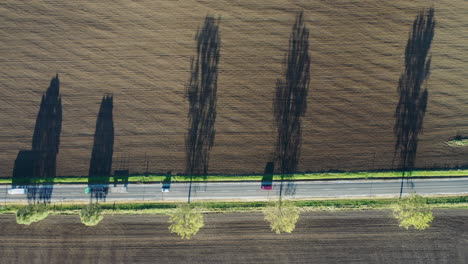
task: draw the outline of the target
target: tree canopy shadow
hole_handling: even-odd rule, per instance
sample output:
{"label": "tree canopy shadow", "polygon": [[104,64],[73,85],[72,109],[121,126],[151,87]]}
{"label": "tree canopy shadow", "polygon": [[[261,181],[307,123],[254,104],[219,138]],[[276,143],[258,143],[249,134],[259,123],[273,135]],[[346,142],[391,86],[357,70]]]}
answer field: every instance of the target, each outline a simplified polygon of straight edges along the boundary
{"label": "tree canopy shadow", "polygon": [[27,198],[29,203],[35,203],[36,201],[39,186],[37,182],[38,182],[40,169],[39,170],[41,154],[39,151],[27,150],[21,150],[18,154],[14,166],[12,180],[12,188],[23,188],[27,189]]}
{"label": "tree canopy shadow", "polygon": [[61,129],[62,127],[62,109],[61,98],[59,94],[59,89],[60,85],[58,75],[52,79],[49,87],[44,95],[43,95],[37,119],[32,142],[32,150],[40,151],[42,156],[40,160],[39,177],[49,177],[54,178],[56,175],[56,157],[59,151]]}
{"label": "tree canopy shadow", "polygon": [[[189,122],[188,131],[186,139],[186,167],[185,172],[192,180],[192,177],[206,177],[208,172],[209,158],[210,151],[214,144],[215,132],[217,89],[218,66],[220,55],[220,46],[219,23],[220,19],[216,19],[208,15],[205,19],[202,29],[199,29],[195,39],[197,40],[197,55],[191,61],[191,77],[186,92],[189,103],[189,109],[188,116]],[[191,182],[190,183],[188,200],[190,201]]]}
{"label": "tree canopy shadow", "polygon": [[[303,12],[299,12],[296,16],[289,42],[289,50],[285,60],[285,68],[284,77],[277,80],[275,97],[273,100],[275,123],[277,131],[277,136],[275,154],[282,181],[298,170],[297,169],[301,150],[302,137],[301,126],[301,119],[305,115],[307,107],[307,98],[309,87],[310,75],[309,36],[309,31],[305,25]],[[280,194],[282,194],[283,185],[281,181]]]}
{"label": "tree canopy shadow", "polygon": [[18,154],[14,164],[12,182],[13,188],[20,188],[27,187],[27,185],[32,184],[38,176],[39,170],[40,152],[31,150],[20,150]]}
{"label": "tree canopy shadow", "polygon": [[400,77],[398,85],[399,100],[395,112],[395,118],[394,133],[396,138],[396,142],[394,148],[394,162],[397,156],[399,156],[399,168],[403,171],[400,197],[403,190],[403,180],[406,171],[414,169],[418,144],[418,136],[423,132],[423,121],[427,107],[428,97],[427,87],[423,87],[424,82],[430,75],[431,56],[428,56],[434,34],[435,23],[434,16],[434,8],[430,8],[429,10],[420,12],[414,21],[411,34],[410,33],[405,52],[405,69]]}
{"label": "tree canopy shadow", "polygon": [[88,186],[90,189],[91,198],[95,198],[97,200],[105,200],[108,193],[109,186],[108,188],[111,173],[112,165],[114,138],[113,109],[113,95],[105,95],[102,99],[96,123],[93,148],[90,162],[88,182]]}
{"label": "tree canopy shadow", "polygon": [[28,186],[28,201],[33,203],[40,202],[49,203],[50,201],[53,189],[53,180],[56,176],[56,158],[59,151],[60,139],[62,124],[62,110],[61,97],[59,92],[60,86],[60,82],[57,74],[51,81],[47,91],[43,94],[39,110],[37,117],[32,142],[32,149],[20,151],[15,162],[12,180],[14,186],[20,182]]}

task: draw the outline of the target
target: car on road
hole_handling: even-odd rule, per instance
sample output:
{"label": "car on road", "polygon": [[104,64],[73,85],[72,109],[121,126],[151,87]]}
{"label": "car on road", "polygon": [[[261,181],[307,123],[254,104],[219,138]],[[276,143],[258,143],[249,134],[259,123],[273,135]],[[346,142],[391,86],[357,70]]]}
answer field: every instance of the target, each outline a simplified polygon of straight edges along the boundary
{"label": "car on road", "polygon": [[111,193],[127,193],[128,191],[128,187],[124,186],[114,186],[116,187],[111,187]]}
{"label": "car on road", "polygon": [[162,192],[169,192],[170,190],[170,183],[163,183],[162,186]]}
{"label": "car on road", "polygon": [[162,192],[168,192],[170,191],[171,179],[171,175],[169,172],[168,174],[164,179],[162,182]]}
{"label": "car on road", "polygon": [[261,189],[264,190],[272,190],[273,183],[274,167],[274,162],[267,162],[264,170],[264,174],[261,181]]}
{"label": "car on road", "polygon": [[273,182],[274,181],[262,181],[261,185],[261,189],[266,190],[272,190]]}
{"label": "car on road", "polygon": [[109,189],[108,185],[102,184],[91,184],[93,185],[89,185],[86,189],[85,187],[85,193],[87,194],[91,193],[94,194],[107,194],[109,190]]}
{"label": "car on road", "polygon": [[9,189],[8,190],[8,194],[13,195],[18,195],[27,194],[27,188],[11,188]]}

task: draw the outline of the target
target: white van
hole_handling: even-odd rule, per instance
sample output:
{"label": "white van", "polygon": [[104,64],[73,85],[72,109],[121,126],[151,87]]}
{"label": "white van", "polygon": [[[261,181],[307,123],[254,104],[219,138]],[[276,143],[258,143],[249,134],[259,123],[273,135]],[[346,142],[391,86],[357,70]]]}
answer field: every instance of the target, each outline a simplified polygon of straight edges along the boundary
{"label": "white van", "polygon": [[27,188],[9,188],[8,190],[8,194],[14,195],[18,195],[27,194]]}

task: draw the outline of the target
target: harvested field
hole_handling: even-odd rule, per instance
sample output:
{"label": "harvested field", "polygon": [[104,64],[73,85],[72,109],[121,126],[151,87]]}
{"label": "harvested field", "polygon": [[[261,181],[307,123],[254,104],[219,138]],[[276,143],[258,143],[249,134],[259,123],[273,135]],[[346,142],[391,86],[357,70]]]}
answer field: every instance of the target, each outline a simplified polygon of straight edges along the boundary
{"label": "harvested field", "polygon": [[468,259],[468,210],[436,210],[433,226],[424,231],[406,231],[398,228],[389,211],[365,211],[315,212],[303,213],[294,233],[277,235],[270,231],[261,213],[211,214],[205,216],[205,227],[191,240],[182,240],[167,230],[167,216],[129,215],[107,216],[97,227],[86,227],[81,224],[78,216],[51,216],[45,220],[28,226],[16,225],[13,215],[0,215],[0,234],[1,238],[0,251],[1,263],[62,263],[66,259],[68,263],[342,263],[466,263]]}
{"label": "harvested field", "polygon": [[152,0],[134,1],[43,1],[3,0],[0,4],[0,169],[0,176],[10,176],[19,149],[30,149],[35,120],[42,94],[57,71],[60,75],[63,110],[62,135],[56,175],[87,175],[100,100],[104,93],[113,93],[115,136],[114,169],[119,168],[122,160],[128,160],[131,172],[144,172],[146,152],[149,158],[149,170],[153,172],[183,172],[185,161],[184,139],[187,132],[188,101],[184,94],[190,75],[190,58],[195,55],[195,34],[207,14],[220,15],[221,57],[219,65],[216,136],[211,156],[209,173],[261,173],[274,148],[273,101],[276,79],[281,76],[283,59],[287,50],[295,11],[302,9],[310,32],[311,84],[308,100],[309,107],[303,121],[303,145],[299,171],[388,169],[392,167],[394,110],[398,101],[397,82],[403,69],[404,51],[413,20],[421,8],[435,7],[436,28],[432,48],[431,76],[428,83],[429,99],[416,165],[421,168],[467,165],[468,148],[453,148],[444,143],[458,133],[468,135],[468,83],[465,76],[468,71],[468,2],[463,0],[427,1],[423,0],[367,1],[344,0],[334,3],[324,0],[302,1],[251,1],[245,0],[197,1],[193,0],[175,1]]}

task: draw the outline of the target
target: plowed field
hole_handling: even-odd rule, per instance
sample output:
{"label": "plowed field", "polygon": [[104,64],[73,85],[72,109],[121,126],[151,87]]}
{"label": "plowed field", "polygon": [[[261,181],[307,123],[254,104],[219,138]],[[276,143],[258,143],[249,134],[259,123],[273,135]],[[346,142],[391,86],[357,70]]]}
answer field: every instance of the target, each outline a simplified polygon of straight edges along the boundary
{"label": "plowed field", "polygon": [[468,83],[465,78],[468,71],[468,2],[464,0],[329,1],[325,0],[290,1],[282,0],[269,1],[229,0],[207,1],[126,0],[114,1],[57,1],[1,0],[0,8],[0,176],[10,176],[19,149],[30,149],[34,125],[41,97],[55,73],[60,74],[63,109],[63,128],[56,175],[87,175],[97,115],[101,98],[106,92],[114,95],[115,152],[114,168],[129,167],[132,172],[145,172],[145,154],[149,161],[149,170],[153,172],[184,172],[188,102],[184,94],[190,75],[190,58],[195,55],[195,35],[207,14],[220,16],[221,54],[219,65],[216,135],[211,157],[209,173],[246,173],[262,171],[274,148],[273,101],[276,79],[282,76],[283,64],[296,11],[303,10],[310,33],[311,79],[307,113],[303,120],[303,145],[299,171],[392,169],[394,111],[398,101],[397,84],[403,68],[405,46],[413,21],[420,10],[434,5],[436,25],[432,49],[431,75],[428,82],[429,100],[416,165],[422,168],[467,165],[468,148],[447,146],[444,142],[458,133],[468,136]]}
{"label": "plowed field", "polygon": [[212,214],[205,215],[205,227],[191,240],[183,240],[168,231],[167,217],[146,215],[108,216],[96,227],[86,227],[81,224],[78,216],[51,216],[45,220],[28,226],[16,225],[14,216],[0,215],[0,262],[5,263],[183,263],[357,263],[466,263],[468,259],[468,210],[436,210],[433,226],[424,231],[407,231],[399,228],[389,211],[355,211],[302,213],[294,233],[277,235],[271,232],[261,213],[246,213]]}

